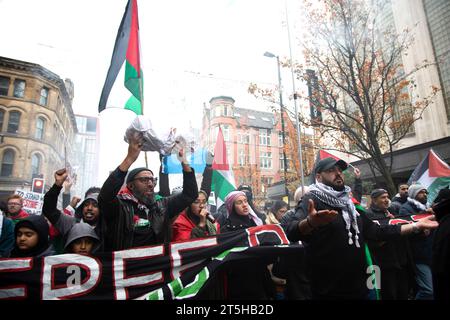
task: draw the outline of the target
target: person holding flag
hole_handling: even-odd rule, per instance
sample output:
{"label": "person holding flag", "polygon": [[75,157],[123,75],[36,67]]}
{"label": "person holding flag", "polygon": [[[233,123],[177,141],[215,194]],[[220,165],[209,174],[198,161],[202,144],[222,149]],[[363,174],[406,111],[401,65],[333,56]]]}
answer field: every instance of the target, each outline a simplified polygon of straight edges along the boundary
{"label": "person holding flag", "polygon": [[[184,155],[184,149],[179,149],[178,154],[183,167],[183,191],[172,196],[162,197],[154,193],[154,188],[157,180],[151,170],[145,167],[136,168],[128,172],[131,166],[137,159],[142,149],[143,141],[142,134],[137,133],[130,139],[127,155],[123,161],[110,175],[102,186],[98,199],[100,209],[104,213],[102,217],[108,231],[104,236],[105,246],[105,251],[121,250],[139,246],[145,246],[170,242],[171,238],[171,223],[176,216],[197,199],[198,191],[194,170],[190,167]],[[125,181],[126,185],[122,187]]]}

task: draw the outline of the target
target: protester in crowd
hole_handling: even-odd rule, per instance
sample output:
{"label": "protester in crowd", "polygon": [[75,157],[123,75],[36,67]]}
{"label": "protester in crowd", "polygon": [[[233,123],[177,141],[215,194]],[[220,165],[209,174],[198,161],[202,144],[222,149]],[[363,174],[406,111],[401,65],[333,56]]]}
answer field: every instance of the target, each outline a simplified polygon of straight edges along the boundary
{"label": "protester in crowd", "polygon": [[[279,222],[288,210],[288,204],[281,200],[276,200],[273,204],[269,211],[268,211],[266,220],[266,224],[279,224]],[[275,293],[276,291],[275,298],[277,300],[284,300],[285,298],[286,283],[286,279],[276,276],[273,272],[274,264],[269,264],[268,269],[272,280],[275,287]],[[280,261],[280,257],[278,257],[275,265]]]}
{"label": "protester in crowd", "polygon": [[[379,266],[381,271],[381,300],[407,300],[409,291],[409,277],[414,271],[412,257],[408,239],[404,237],[395,240],[387,241],[368,241],[370,250],[374,260],[375,265]],[[377,221],[381,223],[395,217],[388,209],[390,204],[388,192],[384,189],[376,189],[371,192],[371,206],[367,209],[365,214],[369,219]]]}
{"label": "protester in crowd", "polygon": [[268,212],[265,222],[267,223],[265,224],[279,224],[279,222],[284,215],[285,215],[288,210],[288,204],[281,200],[278,200],[274,202],[272,206]]}
{"label": "protester in crowd", "polygon": [[[285,255],[281,256],[272,269],[272,274],[280,278],[286,279],[285,299],[290,300],[307,300],[311,299],[311,294],[310,283],[305,252],[301,254],[291,255]],[[308,193],[309,187],[306,186],[296,188],[294,195],[294,200],[298,207],[304,195]],[[295,207],[294,209],[288,210],[285,215],[281,218],[280,223],[284,225],[288,224],[295,216]]]}
{"label": "protester in crowd", "polygon": [[263,220],[258,216],[256,214],[251,207],[248,202],[246,194],[242,191],[231,191],[227,196],[225,200],[225,204],[227,211],[227,217],[223,224],[221,228],[224,232],[237,230],[256,226],[263,225]]}
{"label": "protester in crowd", "polygon": [[15,245],[10,256],[11,258],[24,257],[43,257],[53,255],[54,251],[52,246],[49,241],[49,226],[47,221],[43,216],[37,215],[31,215],[23,219],[16,223],[14,231],[15,235]]}
{"label": "protester in crowd", "polygon": [[392,200],[389,210],[391,212],[395,215],[398,215],[400,211],[401,206],[406,202],[407,202],[408,196],[408,188],[409,188],[408,184],[404,183],[398,185],[398,192],[394,197]]}
{"label": "protester in crowd", "polygon": [[55,177],[55,181],[53,185],[45,195],[42,209],[42,213],[60,233],[64,239],[67,239],[68,234],[75,225],[81,222],[88,224],[94,231],[97,235],[99,239],[102,239],[102,235],[104,232],[100,217],[101,217],[97,199],[99,194],[94,193],[90,193],[77,208],[77,212],[74,216],[62,213],[61,211],[57,209],[57,201],[65,180],[67,178],[68,174],[66,169],[62,169],[55,172],[54,177]]}
{"label": "protester in crowd", "polygon": [[[247,199],[247,202],[249,206],[255,214],[261,221],[265,222],[266,220],[266,214],[258,210],[253,202],[253,194],[251,186],[244,184],[243,184],[239,186],[237,190],[240,191],[244,192]],[[225,203],[221,205],[217,211],[216,215],[214,216],[217,220],[220,226],[224,225],[226,220],[228,216],[228,212]]]}
{"label": "protester in crowd", "polygon": [[[261,300],[266,300],[274,298],[275,292],[273,284],[267,266],[274,261],[266,261],[260,258],[251,258],[240,261],[238,266],[236,263],[233,267],[226,270],[227,288],[226,298],[234,300],[246,300],[250,299]],[[245,229],[251,227],[259,226],[263,225],[263,221],[259,218],[250,206],[248,202],[246,194],[242,191],[231,191],[225,199],[225,205],[227,210],[228,216],[221,228],[221,233]]]}
{"label": "protester in crowd", "polygon": [[440,190],[434,202],[432,207],[439,225],[439,226],[435,231],[432,249],[432,271],[433,285],[434,299],[441,301],[450,301],[450,190],[447,188]]}
{"label": "protester in crowd", "polygon": [[438,224],[430,216],[412,224],[402,225],[379,225],[357,212],[349,194],[351,190],[344,182],[343,171],[348,167],[344,161],[331,158],[326,158],[319,161],[316,167],[316,183],[310,186],[309,192],[297,208],[295,220],[284,226],[288,237],[292,241],[302,240],[308,244],[305,248],[308,262],[311,272],[311,287],[313,299],[367,299],[368,293],[365,254],[363,249],[364,241],[369,240],[379,241],[397,239],[402,235],[410,234],[415,230],[422,230],[436,228]]}
{"label": "protester in crowd", "polygon": [[207,209],[208,203],[206,191],[200,190],[197,199],[177,217],[172,226],[173,232],[172,241],[178,241],[198,238],[202,238],[219,233],[219,225],[215,222],[210,221],[208,217],[210,214]]}
{"label": "protester in crowd", "polygon": [[91,225],[81,222],[74,225],[70,230],[67,237],[64,247],[66,253],[72,253],[86,255],[90,255],[98,250],[100,244],[100,240],[98,236],[95,232]]}
{"label": "protester in crowd", "polygon": [[[410,239],[414,262],[416,267],[416,281],[417,287],[416,300],[429,300],[433,299],[433,286],[431,268],[431,259],[432,251],[433,233],[428,230],[425,230],[414,235]],[[417,184],[412,184],[408,190],[408,200],[401,206],[399,213],[401,215],[415,215],[421,213],[432,213],[432,209],[426,208],[428,192],[424,186]]]}
{"label": "protester in crowd", "polygon": [[23,200],[21,196],[16,194],[12,194],[14,195],[9,196],[7,200],[7,209],[6,216],[8,217],[15,223],[29,216],[29,214],[24,210],[23,209]]}
{"label": "protester in crowd", "polygon": [[7,218],[1,210],[0,212],[0,258],[5,258],[9,257],[10,253],[14,246],[15,241],[14,232],[14,224],[11,219]]}
{"label": "protester in crowd", "polygon": [[[129,139],[128,153],[123,161],[110,175],[102,186],[98,200],[100,208],[104,214],[103,218],[108,232],[104,237],[106,250],[120,250],[138,246],[142,246],[170,242],[171,238],[171,225],[173,218],[191,204],[198,196],[198,190],[194,171],[189,165],[185,157],[183,148],[178,151],[178,156],[182,164],[183,172],[183,191],[178,194],[164,198],[154,194],[154,189],[157,180],[150,169],[142,167],[128,171],[131,166],[137,159],[142,149],[143,139],[141,134],[137,134]],[[122,187],[125,180],[126,186]]]}

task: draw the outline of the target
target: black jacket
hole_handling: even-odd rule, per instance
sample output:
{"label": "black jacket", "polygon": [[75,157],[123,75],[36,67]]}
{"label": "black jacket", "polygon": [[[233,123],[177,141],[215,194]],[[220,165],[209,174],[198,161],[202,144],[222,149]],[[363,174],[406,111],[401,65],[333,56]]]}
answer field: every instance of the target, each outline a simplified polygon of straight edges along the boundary
{"label": "black jacket", "polygon": [[[348,244],[348,236],[341,209],[331,207],[322,202],[311,193],[306,195],[296,209],[295,219],[287,224],[282,224],[290,241],[297,241],[302,240],[309,245],[305,247],[308,267],[311,271],[311,288],[313,299],[366,299],[368,292],[366,284],[368,277],[364,248],[364,242],[368,240],[388,240],[400,238],[400,225],[381,226],[373,222],[364,215],[360,215],[357,219],[358,227],[360,231],[359,238],[360,247]],[[330,223],[313,231],[306,237],[299,233],[298,223],[306,218],[308,213],[307,206],[310,198],[314,201],[316,210],[338,210],[338,216]]]}
{"label": "black jacket", "polygon": [[433,284],[434,296],[436,300],[441,300],[450,301],[450,210],[446,209],[445,215],[440,216],[436,213],[437,220],[439,223],[439,227],[435,231],[435,235],[433,240],[432,253],[432,264]]}
{"label": "black jacket", "polygon": [[389,209],[389,211],[393,213],[394,215],[398,215],[400,213],[400,209],[403,204],[407,201],[407,198],[402,199],[401,197],[397,196],[395,196],[392,200],[391,205]]}
{"label": "black jacket", "polygon": [[[375,264],[379,266],[383,269],[401,269],[407,267],[412,267],[412,255],[407,236],[402,238],[388,242],[382,241],[383,242],[375,241],[368,241],[369,247],[374,259]],[[366,212],[366,214],[369,219],[378,221],[383,225],[383,220],[387,221],[388,219],[385,212],[377,207],[371,206]]]}
{"label": "black jacket", "polygon": [[[434,231],[431,231],[430,235],[426,236],[423,232],[413,235],[409,236],[413,257],[415,264],[424,264],[431,265],[432,247]],[[418,208],[413,204],[409,202],[405,202],[399,211],[400,215],[414,215],[418,214],[422,212],[422,210]]]}
{"label": "black jacket", "polygon": [[[135,224],[134,219],[135,215],[141,216],[143,210],[135,202],[118,198],[117,195],[123,185],[127,172],[123,172],[118,168],[112,172],[103,185],[98,198],[99,207],[102,212],[102,218],[107,231],[104,236],[105,250],[111,251],[127,249],[133,246],[135,234]],[[194,171],[190,172],[183,172],[183,192],[172,196],[163,198],[158,196],[148,214],[151,229],[153,233],[153,238],[146,243],[141,243],[138,245],[151,245],[169,242],[171,237],[170,231],[170,227],[172,220],[198,197],[198,190]]]}

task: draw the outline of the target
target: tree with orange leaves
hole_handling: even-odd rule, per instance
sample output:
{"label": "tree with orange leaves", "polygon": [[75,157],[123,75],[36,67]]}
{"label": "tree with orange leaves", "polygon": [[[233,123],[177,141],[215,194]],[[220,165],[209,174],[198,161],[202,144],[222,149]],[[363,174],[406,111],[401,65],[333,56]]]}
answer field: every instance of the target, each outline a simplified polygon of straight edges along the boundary
{"label": "tree with orange leaves", "polygon": [[[413,95],[415,84],[414,74],[434,63],[425,60],[407,73],[402,63],[402,56],[408,53],[408,49],[414,40],[410,29],[396,34],[394,25],[388,26],[386,16],[389,8],[384,0],[320,0],[305,2],[304,11],[307,17],[308,32],[302,38],[307,67],[291,61],[283,61],[283,65],[288,66],[293,65],[299,79],[303,79],[310,83],[314,80],[313,94],[306,97],[322,114],[320,121],[301,119],[304,124],[314,126],[335,145],[333,149],[351,154],[367,161],[375,178],[376,170],[381,174],[391,194],[395,194],[396,189],[391,174],[393,159],[392,150],[413,128],[414,122],[421,118],[423,111],[433,100],[439,89],[433,85],[426,96]],[[269,93],[251,85],[249,91],[258,96]],[[382,156],[387,151],[390,155],[386,162]],[[315,72],[305,72],[309,69]]]}

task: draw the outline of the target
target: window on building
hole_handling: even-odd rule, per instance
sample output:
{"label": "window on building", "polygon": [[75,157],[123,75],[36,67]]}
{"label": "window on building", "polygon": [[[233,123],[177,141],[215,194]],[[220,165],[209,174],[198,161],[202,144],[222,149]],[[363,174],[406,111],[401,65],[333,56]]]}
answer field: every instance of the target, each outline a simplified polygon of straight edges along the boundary
{"label": "window on building", "polygon": [[230,141],[230,129],[228,125],[223,125],[222,128],[224,139],[224,141]]}
{"label": "window on building", "polygon": [[10,82],[10,78],[6,77],[0,76],[0,95],[7,96],[8,94],[9,86]]}
{"label": "window on building", "polygon": [[1,168],[0,176],[4,177],[8,177],[12,176],[15,154],[14,150],[10,149],[6,149],[3,154]]}
{"label": "window on building", "polygon": [[240,149],[239,152],[238,158],[238,162],[240,166],[246,166],[248,163],[248,157],[243,149]]}
{"label": "window on building", "polygon": [[272,157],[271,152],[260,152],[260,167],[263,169],[271,169],[272,167]]}
{"label": "window on building", "polygon": [[97,119],[95,118],[87,118],[86,125],[86,132],[96,132]]}
{"label": "window on building", "polygon": [[283,141],[282,132],[279,132],[278,134],[279,142],[279,146],[282,147],[283,147],[284,143],[283,145]]}
{"label": "window on building", "polygon": [[4,131],[3,130],[3,124],[4,120],[5,112],[4,110],[0,109],[0,132]]}
{"label": "window on building", "polygon": [[[280,158],[279,156],[280,162],[280,170],[284,170],[284,160],[283,153],[280,153]],[[286,159],[287,170],[289,170],[290,166],[290,160],[288,156]]]}
{"label": "window on building", "polygon": [[233,162],[233,157],[230,146],[228,145],[226,145],[227,151],[227,160],[230,166],[233,165],[234,161]]}
{"label": "window on building", "polygon": [[42,140],[44,136],[45,120],[44,118],[40,117],[39,116],[36,122],[36,127],[35,138],[41,140]]}
{"label": "window on building", "polygon": [[40,105],[46,106],[48,101],[49,88],[43,87],[40,92],[40,99],[39,101]]}
{"label": "window on building", "polygon": [[260,145],[265,145],[269,146],[271,145],[270,136],[270,130],[266,129],[260,129],[259,131]]}
{"label": "window on building", "polygon": [[249,144],[250,142],[250,136],[248,132],[242,132],[238,134],[238,142],[244,144]]}
{"label": "window on building", "polygon": [[224,116],[228,116],[228,106],[224,105],[223,108],[223,114]]}
{"label": "window on building", "polygon": [[14,134],[18,133],[20,122],[21,113],[17,111],[11,111],[9,114],[9,118],[7,132],[10,133],[14,133]]}
{"label": "window on building", "polygon": [[268,186],[272,184],[273,180],[273,178],[271,177],[262,177],[261,180],[261,184],[267,187]]}
{"label": "window on building", "polygon": [[24,97],[25,89],[26,82],[24,80],[16,79],[14,82],[14,94],[13,92],[14,97],[21,98],[23,98]]}
{"label": "window on building", "polygon": [[32,176],[40,174],[41,161],[41,157],[40,155],[35,153],[35,154],[32,155],[31,164],[31,170]]}

